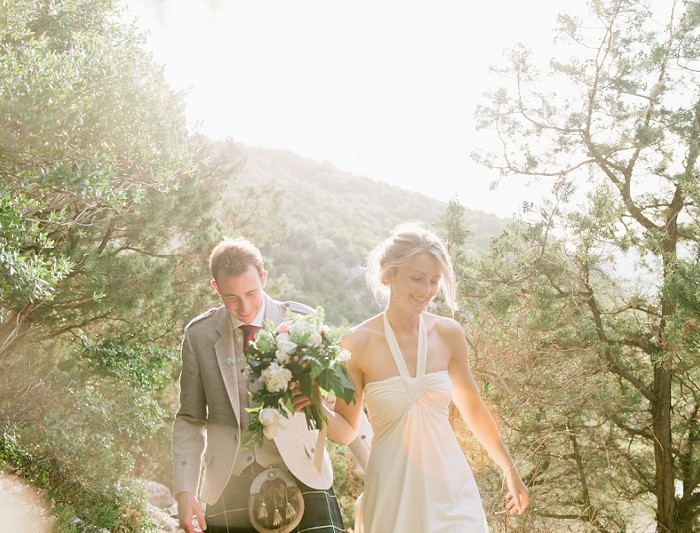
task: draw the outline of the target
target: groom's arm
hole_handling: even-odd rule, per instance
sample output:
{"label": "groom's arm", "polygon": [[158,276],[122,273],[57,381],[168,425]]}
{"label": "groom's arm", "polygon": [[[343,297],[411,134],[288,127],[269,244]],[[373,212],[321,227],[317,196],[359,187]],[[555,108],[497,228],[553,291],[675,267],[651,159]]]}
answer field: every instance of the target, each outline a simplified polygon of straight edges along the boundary
{"label": "groom's arm", "polygon": [[205,446],[206,418],[206,399],[198,364],[187,331],[181,348],[182,362],[182,368],[180,378],[180,406],[176,414],[172,432],[173,436],[172,446],[173,456],[173,493],[188,492],[196,495],[199,481],[201,461]]}

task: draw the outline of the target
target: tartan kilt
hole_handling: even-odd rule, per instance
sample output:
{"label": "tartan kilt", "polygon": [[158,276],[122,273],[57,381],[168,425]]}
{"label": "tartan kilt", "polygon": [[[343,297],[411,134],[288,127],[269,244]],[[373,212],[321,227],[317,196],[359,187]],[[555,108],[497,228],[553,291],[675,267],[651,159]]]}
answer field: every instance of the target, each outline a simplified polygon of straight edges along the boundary
{"label": "tartan kilt", "polygon": [[[218,501],[206,507],[205,518],[208,527],[206,533],[256,533],[249,519],[248,512],[248,502],[251,484],[255,476],[267,469],[256,463],[252,463],[242,471],[240,475],[232,477]],[[325,490],[313,489],[296,480],[298,486],[303,496],[305,509],[300,523],[293,533],[346,533],[336,496],[332,488]]]}

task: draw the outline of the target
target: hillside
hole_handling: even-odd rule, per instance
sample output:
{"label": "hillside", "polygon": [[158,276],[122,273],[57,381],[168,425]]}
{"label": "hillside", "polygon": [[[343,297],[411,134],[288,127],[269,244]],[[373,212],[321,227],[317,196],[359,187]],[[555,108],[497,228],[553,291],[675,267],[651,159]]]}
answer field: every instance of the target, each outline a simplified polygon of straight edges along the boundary
{"label": "hillside", "polygon": [[[275,244],[261,244],[273,282],[269,292],[278,292],[281,297],[301,300],[312,305],[322,305],[327,311],[329,320],[338,323],[354,323],[379,310],[365,286],[362,268],[367,252],[401,221],[419,220],[432,225],[444,213],[447,203],[374,180],[340,171],[327,162],[319,162],[304,158],[290,151],[238,146],[245,154],[246,162],[227,194],[234,202],[253,186],[261,187],[260,195],[275,197],[268,187],[278,190],[277,224],[284,233],[284,239],[268,239]],[[475,252],[487,250],[490,238],[502,230],[508,220],[478,211],[465,210],[465,226],[474,234],[467,247]],[[269,216],[259,224],[271,222]]]}

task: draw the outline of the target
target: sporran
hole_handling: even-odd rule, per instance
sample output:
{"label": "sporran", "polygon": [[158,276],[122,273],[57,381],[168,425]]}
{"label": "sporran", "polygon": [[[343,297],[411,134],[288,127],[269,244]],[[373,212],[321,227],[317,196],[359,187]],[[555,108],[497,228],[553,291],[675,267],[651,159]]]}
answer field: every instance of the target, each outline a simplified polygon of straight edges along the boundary
{"label": "sporran", "polygon": [[297,527],[301,520],[304,510],[304,502],[301,492],[294,478],[289,472],[279,468],[269,468],[262,472],[254,478],[251,484],[248,505],[249,518],[254,528],[261,533],[289,533]]}

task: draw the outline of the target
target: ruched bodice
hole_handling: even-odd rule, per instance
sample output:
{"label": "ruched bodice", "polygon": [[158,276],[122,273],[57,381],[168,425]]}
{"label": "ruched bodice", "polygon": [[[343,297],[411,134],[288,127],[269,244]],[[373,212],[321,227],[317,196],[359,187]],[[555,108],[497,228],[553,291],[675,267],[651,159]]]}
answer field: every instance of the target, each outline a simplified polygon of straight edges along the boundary
{"label": "ruched bodice", "polygon": [[452,397],[452,386],[447,371],[425,373],[427,354],[427,336],[422,316],[419,325],[419,335],[417,369],[415,378],[410,376],[390,325],[385,314],[384,319],[387,341],[399,372],[398,376],[366,384],[365,399],[373,432],[372,446],[365,474],[365,490],[356,507],[355,532],[362,533],[414,532],[419,533],[484,533],[487,529],[480,498],[471,470],[449,424],[449,407]]}
{"label": "ruched bodice", "polygon": [[440,426],[440,422],[448,416],[449,406],[452,396],[452,386],[446,371],[427,374],[416,378],[396,376],[382,381],[370,383],[365,387],[365,401],[372,418],[371,422],[373,430],[373,445],[376,447],[395,425],[411,421],[410,418],[420,418],[431,426]]}

